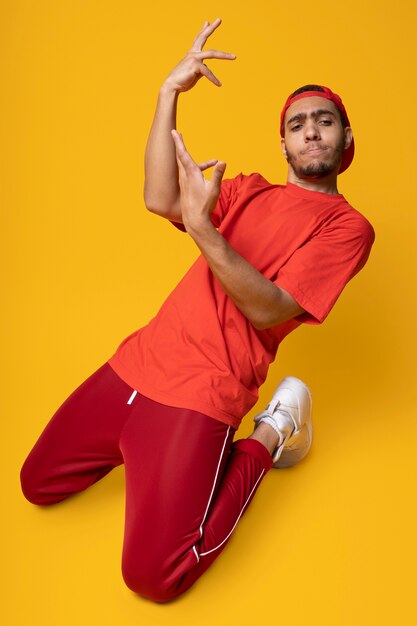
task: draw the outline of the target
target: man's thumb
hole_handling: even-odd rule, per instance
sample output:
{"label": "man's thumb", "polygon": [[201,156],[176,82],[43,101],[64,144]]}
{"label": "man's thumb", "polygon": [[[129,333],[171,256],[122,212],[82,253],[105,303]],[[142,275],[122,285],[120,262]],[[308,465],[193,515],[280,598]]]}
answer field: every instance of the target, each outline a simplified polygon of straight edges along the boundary
{"label": "man's thumb", "polygon": [[220,188],[220,186],[226,167],[226,163],[224,162],[218,161],[214,167],[212,176],[211,181],[216,187]]}

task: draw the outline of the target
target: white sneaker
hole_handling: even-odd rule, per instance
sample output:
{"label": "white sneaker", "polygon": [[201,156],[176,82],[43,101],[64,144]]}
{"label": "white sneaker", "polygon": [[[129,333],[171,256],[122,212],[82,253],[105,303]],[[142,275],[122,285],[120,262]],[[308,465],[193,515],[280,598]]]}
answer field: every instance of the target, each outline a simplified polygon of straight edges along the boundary
{"label": "white sneaker", "polygon": [[263,421],[270,424],[281,435],[281,441],[273,454],[273,468],[282,468],[294,465],[307,455],[312,445],[313,431],[311,408],[312,408],[312,399],[310,390],[301,380],[292,376],[288,376],[283,379],[275,391],[272,399],[263,412],[255,416],[254,420],[257,425]]}

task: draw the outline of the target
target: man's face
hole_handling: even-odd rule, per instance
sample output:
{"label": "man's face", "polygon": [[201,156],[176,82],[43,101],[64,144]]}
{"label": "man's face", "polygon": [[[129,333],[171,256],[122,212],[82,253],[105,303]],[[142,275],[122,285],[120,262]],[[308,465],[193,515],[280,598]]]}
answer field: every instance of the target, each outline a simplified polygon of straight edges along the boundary
{"label": "man's face", "polygon": [[330,100],[316,96],[311,96],[295,101],[286,111],[284,122],[284,130],[285,136],[281,141],[282,149],[290,167],[298,178],[308,178],[318,179],[338,172],[344,151],[350,145],[352,138],[351,128],[343,128],[336,105]]}

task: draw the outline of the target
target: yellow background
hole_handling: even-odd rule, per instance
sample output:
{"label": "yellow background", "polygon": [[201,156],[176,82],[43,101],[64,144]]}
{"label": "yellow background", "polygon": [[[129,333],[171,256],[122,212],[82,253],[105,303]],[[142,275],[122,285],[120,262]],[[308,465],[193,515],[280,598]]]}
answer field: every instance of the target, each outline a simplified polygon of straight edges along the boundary
{"label": "yellow background", "polygon": [[[2,523],[0,619],[5,626],[81,626],[186,625],[391,626],[415,624],[415,585],[416,383],[415,379],[416,255],[416,10],[411,0],[339,2],[302,0],[293,3],[228,1],[207,3],[166,0],[147,4],[129,0],[8,0],[0,3],[0,160],[2,307],[1,437]],[[309,458],[293,469],[269,474],[222,556],[189,593],[170,605],[158,606],[137,597],[124,586],[120,573],[124,507],[124,475],[121,467],[86,492],[47,510],[26,503],[19,488],[19,468],[47,421],[71,391],[112,355],[123,338],[148,321],[198,254],[193,242],[161,219],[145,211],[142,199],[144,149],[160,83],[185,51],[206,18],[212,20],[219,15],[224,21],[209,45],[238,54],[234,63],[209,63],[224,84],[220,90],[204,80],[180,101],[179,126],[190,150],[197,160],[215,157],[228,161],[228,176],[259,171],[274,182],[285,182],[286,164],[279,150],[278,114],[287,94],[306,82],[324,83],[342,95],[354,130],[357,149],[353,165],[339,180],[339,191],[375,225],[376,241],[367,267],[350,283],[323,327],[303,326],[285,341],[261,393],[260,402],[243,423],[240,434],[250,433],[252,415],[263,407],[281,376],[291,373],[306,380],[314,394],[315,442]]]}

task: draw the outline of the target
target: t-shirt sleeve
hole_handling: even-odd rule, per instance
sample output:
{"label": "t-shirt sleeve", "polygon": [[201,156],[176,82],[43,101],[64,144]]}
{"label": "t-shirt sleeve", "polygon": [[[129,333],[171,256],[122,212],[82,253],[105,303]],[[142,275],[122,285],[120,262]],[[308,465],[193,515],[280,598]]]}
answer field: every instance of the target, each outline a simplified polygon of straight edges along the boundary
{"label": "t-shirt sleeve", "polygon": [[347,225],[329,226],[294,252],[285,265],[281,267],[274,283],[289,292],[292,296],[306,312],[295,318],[305,323],[320,324],[325,320],[345,286],[364,266],[369,256],[375,237],[373,226],[364,218],[361,222]]}
{"label": "t-shirt sleeve", "polygon": [[[236,197],[243,178],[245,177],[241,174],[234,178],[222,180],[221,189],[217,203],[211,214],[211,220],[214,226],[218,228],[223,220],[229,209]],[[178,222],[170,222],[181,231],[185,232],[186,230],[183,224]]]}

